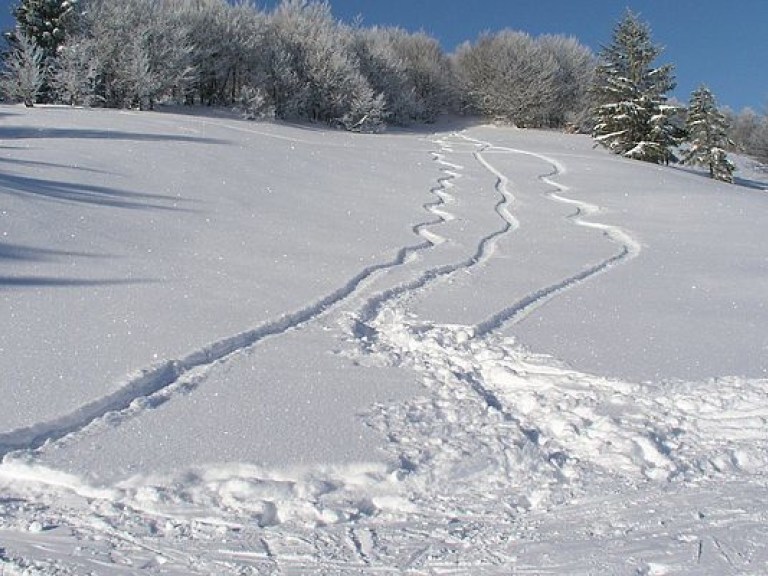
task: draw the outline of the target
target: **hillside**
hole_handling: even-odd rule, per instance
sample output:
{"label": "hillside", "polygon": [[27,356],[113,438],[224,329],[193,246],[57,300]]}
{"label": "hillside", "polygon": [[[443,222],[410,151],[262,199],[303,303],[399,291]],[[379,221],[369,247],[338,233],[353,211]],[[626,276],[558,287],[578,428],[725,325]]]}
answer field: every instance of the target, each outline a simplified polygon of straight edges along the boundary
{"label": "hillside", "polygon": [[224,116],[0,106],[0,398],[0,574],[507,574],[511,573],[728,574],[760,572],[766,565],[768,421],[768,198],[765,174],[743,170],[740,187],[716,183],[687,170],[628,161],[607,153],[582,136],[484,126],[444,126],[366,136],[303,125],[246,122]]}

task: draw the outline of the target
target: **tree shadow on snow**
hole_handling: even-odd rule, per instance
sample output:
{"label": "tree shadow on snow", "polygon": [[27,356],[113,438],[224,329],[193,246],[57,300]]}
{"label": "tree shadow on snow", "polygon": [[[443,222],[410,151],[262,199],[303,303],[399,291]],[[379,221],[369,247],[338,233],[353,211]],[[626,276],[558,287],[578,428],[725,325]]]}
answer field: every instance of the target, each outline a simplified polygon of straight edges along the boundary
{"label": "tree shadow on snow", "polygon": [[[104,279],[63,277],[36,275],[0,275],[0,291],[17,289],[34,288],[56,288],[114,286],[153,283],[157,280],[142,278],[108,278]],[[99,254],[41,248],[7,243],[0,243],[0,265],[5,261],[20,263],[44,263],[76,258],[87,258],[92,259],[109,258],[108,254]]]}
{"label": "tree shadow on snow", "polygon": [[[768,182],[744,178],[734,175],[734,179],[733,184],[737,186],[748,188],[761,191],[768,191]],[[680,165],[671,166],[676,170],[702,178],[712,182],[720,182],[711,178],[706,170],[698,168],[692,168],[688,166]]]}
{"label": "tree shadow on snow", "polygon": [[117,140],[140,142],[182,142],[206,144],[230,144],[231,142],[225,140],[201,137],[163,134],[140,133],[106,130],[61,128],[37,128],[16,126],[12,127],[0,127],[0,140],[35,139],[94,139]]}
{"label": "tree shadow on snow", "polygon": [[[0,163],[10,164],[31,167],[35,167],[65,169],[98,174],[114,175],[116,173],[80,166],[68,165],[64,164],[31,160],[24,160],[16,158],[0,158]],[[12,148],[0,146],[0,149]]]}
{"label": "tree shadow on snow", "polygon": [[190,211],[177,205],[187,201],[171,196],[126,191],[107,187],[52,180],[48,180],[0,173],[0,191],[19,196],[30,195],[57,201],[70,202],[109,207],[146,210],[171,210]]}
{"label": "tree shadow on snow", "polygon": [[0,261],[7,260],[21,262],[52,262],[64,258],[107,258],[109,255],[106,255],[40,248],[0,242]]}
{"label": "tree shadow on snow", "polygon": [[743,178],[736,176],[734,179],[734,184],[745,187],[750,188],[757,190],[764,191],[768,191],[768,182],[761,182],[761,181]]}
{"label": "tree shadow on snow", "polygon": [[112,286],[129,285],[153,283],[157,281],[150,279],[94,279],[64,278],[44,276],[0,276],[0,291],[18,288],[56,288],[79,287],[95,287]]}

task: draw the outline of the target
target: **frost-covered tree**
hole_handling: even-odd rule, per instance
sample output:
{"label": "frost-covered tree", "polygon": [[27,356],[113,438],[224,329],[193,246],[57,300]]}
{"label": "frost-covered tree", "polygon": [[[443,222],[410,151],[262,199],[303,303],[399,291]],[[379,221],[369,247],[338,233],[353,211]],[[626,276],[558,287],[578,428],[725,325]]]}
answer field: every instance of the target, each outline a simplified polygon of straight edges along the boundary
{"label": "frost-covered tree", "polygon": [[667,103],[667,93],[674,88],[673,66],[669,65],[654,67],[653,63],[661,52],[661,48],[652,42],[650,28],[630,11],[626,15],[614,30],[612,43],[601,51],[592,90],[595,101],[593,137],[600,143],[615,153],[631,158],[658,163],[667,162],[673,157],[671,149],[677,141],[678,135],[673,119],[678,112],[678,108]]}
{"label": "frost-covered tree", "polygon": [[36,43],[34,39],[22,31],[17,30],[15,37],[15,45],[6,55],[4,61],[4,69],[0,78],[0,87],[7,98],[22,102],[29,107],[33,106],[44,84],[45,78],[42,66],[43,56],[43,51]]}
{"label": "frost-covered tree", "polygon": [[754,157],[763,162],[768,163],[768,117],[759,114],[750,108],[746,108],[737,114],[727,111],[725,112],[729,127],[729,138],[735,143],[735,147],[740,151]]}
{"label": "frost-covered tree", "polygon": [[420,122],[434,122],[440,114],[453,109],[456,99],[455,82],[450,60],[445,54],[437,40],[422,32],[410,33],[398,28],[389,28],[388,33],[393,52],[402,63],[406,90],[414,105],[411,111],[411,119]]}
{"label": "frost-covered tree", "polygon": [[386,28],[360,28],[354,30],[351,48],[361,73],[374,91],[382,95],[385,106],[386,122],[398,125],[408,125],[421,114],[422,107],[417,99],[414,87],[409,85],[405,61],[396,53],[392,40],[394,31]]}
{"label": "frost-covered tree", "polygon": [[542,117],[546,126],[557,128],[570,126],[576,129],[581,128],[588,118],[590,105],[589,90],[593,80],[596,62],[592,50],[578,42],[575,38],[558,35],[544,35],[537,39],[540,47],[555,59],[556,69],[552,79],[553,85],[552,97],[542,111]]}
{"label": "frost-covered tree", "polygon": [[17,21],[16,29],[6,34],[9,46],[13,49],[19,49],[20,35],[24,35],[33,41],[39,49],[41,54],[39,67],[46,72],[43,76],[42,84],[37,92],[36,101],[47,102],[54,100],[48,85],[48,69],[54,67],[59,51],[69,35],[76,30],[79,19],[79,0],[22,0],[12,11]]}
{"label": "frost-covered tree", "polygon": [[686,130],[689,146],[684,155],[683,160],[686,164],[703,166],[707,167],[712,178],[732,183],[735,166],[727,157],[726,148],[733,145],[727,135],[728,126],[725,116],[718,110],[714,96],[707,87],[701,86],[692,94],[687,112]]}
{"label": "frost-covered tree", "polygon": [[52,93],[57,101],[74,106],[78,105],[91,106],[97,103],[96,92],[98,69],[93,47],[93,42],[88,38],[80,38],[64,44],[60,47],[55,66],[51,70],[49,82]]}
{"label": "frost-covered tree", "polygon": [[384,101],[371,87],[361,72],[352,49],[353,35],[351,30],[334,20],[328,3],[302,0],[284,0],[269,16],[262,46],[263,62],[263,74],[257,80],[263,88],[278,117],[290,119],[305,119],[324,122],[360,130],[374,130],[379,126],[384,115]]}
{"label": "frost-covered tree", "polygon": [[185,28],[171,0],[122,0],[116,3],[109,0],[91,0],[86,16],[87,34],[91,40],[98,75],[97,96],[109,107],[137,107],[150,110],[156,102],[168,98],[181,100],[192,75],[190,46]]}
{"label": "frost-covered tree", "polygon": [[246,100],[252,101],[252,96],[258,91],[263,92],[263,78],[264,74],[266,15],[251,4],[242,1],[233,4],[224,0],[199,0],[195,3],[178,0],[180,4],[177,9],[184,27],[188,30],[188,38],[191,49],[191,60],[195,75],[185,99],[190,103],[198,102],[208,105],[228,105]]}
{"label": "frost-covered tree", "polygon": [[483,34],[474,44],[466,43],[459,47],[453,59],[462,90],[465,107],[471,112],[529,127],[563,127],[567,122],[579,123],[587,102],[587,91],[594,67],[592,53],[573,39],[557,36],[534,38],[523,32],[506,30],[493,34]]}
{"label": "frost-covered tree", "polygon": [[474,45],[467,43],[459,47],[456,56],[456,65],[470,107],[484,116],[505,120],[521,126],[542,126],[545,107],[554,99],[554,77],[557,65],[552,54],[542,49],[529,34],[509,30],[493,34],[483,34]]}
{"label": "frost-covered tree", "polygon": [[423,33],[413,34],[399,28],[389,27],[368,29],[355,28],[351,48],[358,67],[374,91],[384,97],[387,121],[392,124],[407,125],[413,122],[430,122],[435,120],[439,114],[452,109],[456,94],[450,61],[442,51],[436,40]]}

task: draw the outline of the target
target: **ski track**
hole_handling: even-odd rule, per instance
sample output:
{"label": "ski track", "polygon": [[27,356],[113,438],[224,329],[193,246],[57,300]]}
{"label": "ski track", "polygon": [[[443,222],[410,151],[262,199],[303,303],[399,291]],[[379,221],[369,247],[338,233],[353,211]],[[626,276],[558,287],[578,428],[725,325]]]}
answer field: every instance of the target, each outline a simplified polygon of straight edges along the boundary
{"label": "ski track", "polygon": [[[531,156],[551,165],[552,171],[539,177],[541,181],[555,190],[547,192],[547,196],[557,202],[577,207],[576,212],[568,217],[568,220],[579,226],[600,230],[611,241],[620,246],[620,251],[615,255],[557,282],[528,294],[510,306],[499,311],[475,326],[475,334],[480,337],[489,334],[511,321],[517,322],[565,291],[572,289],[620,264],[626,263],[640,254],[642,246],[633,237],[620,227],[584,220],[600,212],[600,208],[592,204],[564,196],[570,188],[552,179],[567,173],[566,167],[557,160],[546,155],[530,151],[506,147],[498,146],[462,135],[465,140],[484,146],[487,151]],[[478,154],[478,159],[484,167],[498,178],[503,178],[502,174],[490,163]]]}
{"label": "ski track", "polygon": [[[476,251],[464,260],[427,269],[414,279],[388,289],[369,299],[356,316],[354,333],[356,337],[370,338],[371,332],[369,325],[387,303],[426,288],[436,281],[447,279],[459,272],[464,272],[491,259],[496,249],[496,245],[501,237],[519,228],[519,223],[509,209],[515,199],[510,189],[510,183],[507,177],[497,171],[493,171],[496,178],[495,188],[500,198],[493,208],[502,222],[501,228],[493,231],[479,240]],[[436,155],[439,161],[453,169],[462,169],[459,165],[446,163],[442,155]],[[484,162],[480,151],[475,151],[472,156],[482,163]],[[438,140],[435,142],[445,149],[447,147],[445,140]],[[456,178],[461,175],[453,172],[448,173]],[[436,194],[445,193],[445,190],[435,190]],[[481,143],[478,147],[485,148],[487,144]]]}
{"label": "ski track", "polygon": [[[268,337],[274,337],[303,326],[331,310],[353,294],[366,282],[377,274],[403,265],[417,253],[443,243],[446,239],[429,229],[452,219],[453,215],[441,208],[453,200],[449,192],[451,180],[460,176],[456,171],[463,167],[445,161],[443,154],[433,153],[433,159],[445,167],[437,185],[430,190],[437,199],[422,208],[438,218],[413,227],[414,233],[424,239],[421,243],[401,248],[393,260],[366,267],[341,287],[313,304],[247,331],[216,341],[180,359],[166,361],[141,370],[131,376],[112,393],[79,407],[72,412],[45,422],[40,422],[0,434],[0,459],[11,452],[32,450],[81,430],[110,413],[125,411],[142,398],[149,398],[171,389],[180,382],[188,389],[191,384],[182,381],[185,375],[196,373],[256,344]],[[143,405],[150,408],[167,401],[167,397]]]}
{"label": "ski track", "polygon": [[[757,473],[767,465],[768,380],[745,384],[737,379],[699,383],[637,384],[609,380],[567,369],[548,356],[531,354],[497,333],[506,323],[517,322],[559,295],[639,256],[642,246],[622,228],[586,220],[600,212],[599,207],[567,196],[569,188],[554,179],[566,173],[565,165],[540,153],[498,146],[456,132],[434,141],[439,150],[430,153],[441,173],[423,210],[434,218],[412,227],[422,242],[400,249],[392,260],[367,267],[329,295],[297,311],[134,374],[114,392],[61,417],[0,435],[0,457],[16,453],[0,467],[0,488],[19,497],[0,498],[0,573],[69,576],[79,569],[62,561],[27,561],[22,554],[5,552],[4,528],[24,532],[29,517],[44,529],[66,526],[74,541],[103,550],[88,567],[125,562],[125,573],[254,574],[426,574],[593,573],[609,566],[591,550],[614,550],[612,560],[629,558],[636,574],[666,573],[669,550],[694,574],[702,561],[732,571],[749,571],[768,558],[764,540],[766,516],[759,510],[740,519],[749,538],[727,542],[731,510],[720,509],[723,494],[712,489],[709,509],[721,514],[706,538],[698,536],[702,516],[692,515],[685,482],[703,483],[703,479]],[[135,478],[106,489],[91,488],[63,473],[35,468],[30,452],[48,442],[67,439],[116,412],[127,418],[170,399],[181,390],[201,385],[212,367],[268,338],[301,328],[333,310],[348,320],[358,356],[409,368],[421,375],[424,394],[397,404],[372,406],[363,421],[384,437],[395,467],[375,464],[293,471],[271,471],[244,464],[182,472],[178,478]],[[553,168],[538,178],[549,187],[547,198],[576,208],[568,221],[600,232],[620,249],[615,255],[527,295],[474,326],[438,325],[408,315],[406,298],[492,259],[500,239],[518,229],[512,182],[487,158],[495,153],[533,156]],[[438,228],[456,217],[450,210],[465,167],[449,161],[452,138],[472,144],[471,157],[495,179],[497,227],[479,238],[473,253],[458,261],[421,270],[416,255],[452,242]],[[672,480],[677,541],[648,519],[648,508],[662,505],[664,492],[644,492],[647,486]],[[374,291],[373,284],[398,269],[410,274],[405,282]],[[736,492],[740,507],[766,491],[752,488],[755,494]],[[617,495],[617,486],[630,487]]]}
{"label": "ski track", "polygon": [[446,175],[437,179],[438,184],[429,191],[436,197],[435,201],[424,204],[423,209],[435,215],[437,219],[419,224],[413,228],[413,232],[434,246],[442,244],[447,240],[443,237],[430,229],[437,225],[454,220],[454,215],[443,208],[456,200],[448,191],[454,186],[451,181],[461,177],[460,172],[464,167],[446,161],[444,154],[433,152],[433,160],[445,167],[440,170]]}
{"label": "ski track", "polygon": [[[443,208],[454,200],[449,191],[453,179],[458,178],[463,167],[446,161],[443,153],[432,152],[433,160],[443,166],[436,185],[430,191],[437,199],[424,205],[423,209],[438,218],[416,225],[413,229],[414,233],[423,239],[421,243],[401,248],[391,261],[366,267],[340,288],[309,306],[235,335],[226,337],[201,348],[180,359],[168,360],[140,370],[130,376],[111,393],[79,407],[73,411],[48,421],[36,423],[0,434],[0,459],[13,452],[34,450],[84,429],[109,414],[129,411],[134,415],[144,409],[156,407],[169,399],[169,395],[181,388],[187,390],[196,386],[205,376],[201,373],[215,364],[264,340],[304,326],[337,306],[352,295],[366,282],[378,274],[406,264],[415,254],[446,242],[444,238],[430,229],[451,220],[454,215]],[[385,292],[382,301],[409,289],[410,285],[397,290]],[[248,129],[226,126],[235,130],[286,139],[282,137]],[[453,266],[435,271],[435,277],[452,270]],[[214,124],[204,120],[203,124]]]}

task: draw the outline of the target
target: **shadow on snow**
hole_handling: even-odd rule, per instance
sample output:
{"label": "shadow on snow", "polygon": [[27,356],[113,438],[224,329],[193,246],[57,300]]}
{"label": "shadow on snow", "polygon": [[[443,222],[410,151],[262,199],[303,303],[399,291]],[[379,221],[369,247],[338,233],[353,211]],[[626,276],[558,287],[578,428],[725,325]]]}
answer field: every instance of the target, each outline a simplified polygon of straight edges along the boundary
{"label": "shadow on snow", "polygon": [[0,173],[0,192],[6,192],[13,195],[31,195],[58,201],[81,203],[101,206],[132,209],[175,210],[189,211],[176,205],[184,200],[174,196],[170,196],[126,191],[102,186],[82,184],[12,175]]}
{"label": "shadow on snow", "polygon": [[59,128],[4,127],[0,127],[0,140],[35,139],[96,139],[117,140],[141,142],[184,142],[206,144],[230,144],[227,140],[178,135],[141,133],[106,130]]}
{"label": "shadow on snow", "polygon": [[102,255],[69,251],[56,250],[43,248],[38,248],[0,242],[0,261],[7,260],[16,261],[39,262],[51,262],[63,258],[104,258],[108,256]]}
{"label": "shadow on snow", "polygon": [[149,279],[89,279],[67,278],[60,278],[44,276],[0,276],[0,291],[17,288],[56,288],[79,287],[90,287],[129,285],[152,283],[156,281]]}

